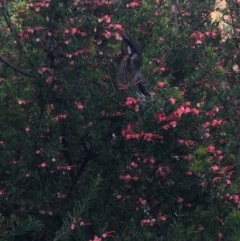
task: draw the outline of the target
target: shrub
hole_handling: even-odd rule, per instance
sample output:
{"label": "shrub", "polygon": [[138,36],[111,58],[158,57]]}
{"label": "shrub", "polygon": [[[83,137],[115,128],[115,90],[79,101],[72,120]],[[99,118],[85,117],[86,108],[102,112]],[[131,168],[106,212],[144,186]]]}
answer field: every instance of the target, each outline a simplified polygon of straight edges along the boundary
{"label": "shrub", "polygon": [[[229,2],[228,9],[222,10],[224,15],[232,16],[227,29],[218,30],[218,22],[213,22],[210,16],[216,1],[203,2],[195,0],[190,2],[160,1],[67,1],[5,1],[1,3],[1,24],[0,121],[1,181],[0,192],[1,204],[0,231],[2,240],[101,240],[105,239],[124,240],[238,240],[240,236],[238,229],[240,216],[239,211],[239,177],[238,158],[239,120],[238,101],[239,95],[238,78],[238,31],[239,19],[235,4]],[[120,31],[129,32],[134,39],[138,39],[143,49],[144,58],[143,71],[156,97],[146,101],[135,100],[136,96],[131,96],[125,104],[119,102],[115,89],[115,74],[120,60],[122,47]]]}

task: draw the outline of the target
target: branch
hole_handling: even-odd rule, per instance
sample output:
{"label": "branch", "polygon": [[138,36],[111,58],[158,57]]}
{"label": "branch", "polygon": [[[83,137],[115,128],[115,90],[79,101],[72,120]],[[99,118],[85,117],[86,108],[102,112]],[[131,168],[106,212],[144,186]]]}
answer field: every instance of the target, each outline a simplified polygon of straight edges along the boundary
{"label": "branch", "polygon": [[18,68],[6,60],[0,56],[0,62],[2,62],[6,64],[7,66],[20,73],[26,76],[36,78],[37,76],[30,73],[24,71]]}
{"label": "branch", "polygon": [[188,37],[190,37],[193,32],[197,30],[198,27],[202,24],[208,20],[206,19],[210,16],[211,12],[215,9],[213,8],[214,7],[210,8],[209,12],[208,10],[206,16],[194,26],[193,30],[188,34]]}
{"label": "branch", "polygon": [[174,22],[176,30],[178,31],[179,28],[177,27],[179,26],[178,21],[178,0],[176,0],[176,1],[172,8],[173,13],[174,17]]}
{"label": "branch", "polygon": [[[6,24],[15,40],[17,44],[17,45],[25,55],[26,58],[26,52],[23,47],[20,41],[18,36],[12,26],[11,22],[10,18],[11,19],[9,12],[6,10],[5,5],[6,4],[2,4],[1,14],[2,14],[6,23]],[[34,62],[29,58],[27,58],[29,62],[32,65],[30,66],[35,66]]]}
{"label": "branch", "polygon": [[66,198],[69,198],[71,196],[72,192],[77,185],[78,180],[84,171],[86,167],[89,162],[90,161],[95,157],[98,155],[90,149],[92,148],[88,149],[86,145],[86,144],[82,139],[81,143],[82,141],[82,146],[86,154],[86,155],[81,164],[78,170],[77,170],[75,182],[73,183],[72,184],[66,196]]}

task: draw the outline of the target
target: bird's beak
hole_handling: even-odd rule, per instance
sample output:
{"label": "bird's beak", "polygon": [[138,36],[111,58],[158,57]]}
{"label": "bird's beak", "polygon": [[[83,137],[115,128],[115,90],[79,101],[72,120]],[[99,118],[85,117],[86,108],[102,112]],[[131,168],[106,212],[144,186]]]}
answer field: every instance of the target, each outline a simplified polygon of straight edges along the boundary
{"label": "bird's beak", "polygon": [[130,39],[126,36],[127,35],[122,32],[120,32],[121,35],[125,41],[128,41]]}

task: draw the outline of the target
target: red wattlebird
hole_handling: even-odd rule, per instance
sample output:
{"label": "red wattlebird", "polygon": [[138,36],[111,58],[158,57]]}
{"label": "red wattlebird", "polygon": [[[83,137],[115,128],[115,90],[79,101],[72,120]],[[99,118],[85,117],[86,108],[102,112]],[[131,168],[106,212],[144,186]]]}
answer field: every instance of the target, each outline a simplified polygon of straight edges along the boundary
{"label": "red wattlebird", "polygon": [[117,86],[120,98],[125,101],[127,97],[138,96],[138,97],[151,96],[147,83],[145,79],[141,70],[142,62],[142,53],[140,45],[136,42],[128,38],[126,35],[122,34],[122,36],[127,48],[127,54],[122,60],[119,67],[117,74]]}

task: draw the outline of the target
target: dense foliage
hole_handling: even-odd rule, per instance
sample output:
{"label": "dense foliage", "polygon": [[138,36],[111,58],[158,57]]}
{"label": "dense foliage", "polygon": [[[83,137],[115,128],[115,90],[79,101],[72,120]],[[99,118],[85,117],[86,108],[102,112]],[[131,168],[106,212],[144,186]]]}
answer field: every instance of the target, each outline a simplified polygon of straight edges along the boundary
{"label": "dense foliage", "polygon": [[[0,158],[0,240],[63,240],[110,240],[133,241],[164,240],[168,241],[199,240],[240,240],[239,147],[240,130],[239,105],[240,92],[239,83],[239,36],[240,24],[238,2],[228,1],[225,9],[215,9],[223,14],[214,22],[210,16],[215,7],[215,1],[203,1],[147,0],[139,1],[77,0],[5,1],[1,0],[0,8]],[[143,72],[155,94],[154,98],[141,101],[132,95],[122,104],[116,93],[115,74],[124,52],[120,31],[127,33],[142,45],[144,57]]]}

